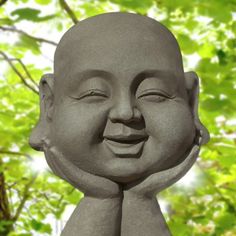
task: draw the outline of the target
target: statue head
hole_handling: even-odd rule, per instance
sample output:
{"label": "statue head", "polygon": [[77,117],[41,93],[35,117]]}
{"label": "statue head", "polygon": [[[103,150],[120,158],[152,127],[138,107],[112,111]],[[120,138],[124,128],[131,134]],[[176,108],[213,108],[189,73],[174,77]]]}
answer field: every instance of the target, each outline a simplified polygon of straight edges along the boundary
{"label": "statue head", "polygon": [[54,73],[43,76],[40,85],[41,113],[39,123],[33,131],[30,140],[31,146],[37,150],[43,150],[47,139],[52,146],[57,147],[61,154],[72,163],[84,171],[95,175],[102,176],[121,183],[127,183],[149,175],[175,166],[181,162],[187,157],[198,137],[202,136],[200,145],[207,142],[209,138],[208,132],[199,120],[198,113],[198,97],[199,81],[195,72],[184,72],[181,53],[177,41],[170,31],[158,22],[148,17],[129,13],[108,13],[86,19],[80,22],[67,31],[57,46],[54,63]]}

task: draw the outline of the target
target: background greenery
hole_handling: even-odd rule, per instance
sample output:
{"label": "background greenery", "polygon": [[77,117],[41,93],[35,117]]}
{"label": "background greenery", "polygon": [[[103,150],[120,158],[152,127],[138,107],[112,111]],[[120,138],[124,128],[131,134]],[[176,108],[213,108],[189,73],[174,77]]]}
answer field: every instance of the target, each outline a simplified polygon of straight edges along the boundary
{"label": "background greenery", "polygon": [[175,35],[179,41],[184,58],[185,70],[196,70],[201,79],[200,114],[202,121],[210,131],[211,140],[202,150],[195,166],[182,183],[177,184],[163,192],[160,197],[164,212],[174,236],[207,235],[213,235],[236,236],[236,100],[236,41],[235,37],[236,29],[236,0],[230,0],[135,0],[79,0],[21,0],[0,0],[0,97],[0,235],[22,236],[35,235],[56,235],[66,206],[75,204],[82,198],[82,194],[52,174],[44,166],[45,161],[42,155],[32,150],[28,144],[28,137],[37,120],[39,114],[38,97],[38,83],[42,74],[52,72],[53,64],[53,54],[57,43],[64,32],[75,23],[87,17],[110,11],[118,11],[135,12],[155,18],[168,27]]}

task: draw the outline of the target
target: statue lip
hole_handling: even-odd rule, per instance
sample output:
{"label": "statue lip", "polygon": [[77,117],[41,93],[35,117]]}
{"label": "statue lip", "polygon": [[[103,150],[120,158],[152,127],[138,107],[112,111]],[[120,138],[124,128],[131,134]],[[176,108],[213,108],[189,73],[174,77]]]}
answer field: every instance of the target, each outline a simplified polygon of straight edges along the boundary
{"label": "statue lip", "polygon": [[134,143],[138,142],[137,143],[144,140],[145,138],[146,140],[148,136],[144,134],[137,134],[133,133],[135,134],[118,134],[106,135],[105,134],[104,139],[111,140],[115,142],[124,143]]}
{"label": "statue lip", "polygon": [[132,134],[126,135],[120,134],[117,134],[113,135],[108,135],[104,136],[104,142],[110,151],[117,156],[122,157],[127,157],[125,158],[133,157],[137,157],[138,153],[139,154],[143,147],[148,137],[147,135],[139,134]]}

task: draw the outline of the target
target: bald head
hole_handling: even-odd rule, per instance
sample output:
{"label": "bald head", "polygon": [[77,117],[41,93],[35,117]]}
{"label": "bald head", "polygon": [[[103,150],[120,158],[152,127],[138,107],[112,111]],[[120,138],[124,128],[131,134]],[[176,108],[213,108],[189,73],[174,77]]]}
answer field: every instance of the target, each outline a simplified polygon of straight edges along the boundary
{"label": "bald head", "polygon": [[84,20],[75,25],[66,32],[60,41],[55,54],[54,62],[55,90],[59,94],[61,90],[66,87],[69,81],[73,78],[78,77],[81,72],[91,70],[100,70],[108,72],[118,79],[122,77],[134,77],[141,72],[149,70],[167,71],[173,79],[171,83],[175,84],[177,90],[186,97],[185,88],[185,81],[181,54],[178,43],[172,33],[164,26],[155,20],[148,17],[130,13],[117,13],[108,13],[95,16]]}
{"label": "bald head", "polygon": [[[182,59],[178,44],[175,38],[168,29],[158,22],[148,17],[130,13],[107,13],[86,19],[80,22],[67,31],[60,41],[55,54],[55,73],[56,75],[60,66],[65,73],[65,67],[69,69],[68,65],[80,64],[85,60],[89,60],[95,56],[100,57],[106,57],[106,54],[109,50],[114,52],[109,60],[120,58],[120,63],[124,64],[128,62],[124,59],[128,57],[129,54],[133,54],[135,58],[141,54],[143,55],[143,62],[145,65],[146,57],[152,57],[151,52],[155,55],[154,61],[158,61],[160,65],[166,67],[165,69],[171,69],[176,72],[182,71]],[[132,64],[136,64],[134,60]],[[123,65],[123,69],[127,66]]]}

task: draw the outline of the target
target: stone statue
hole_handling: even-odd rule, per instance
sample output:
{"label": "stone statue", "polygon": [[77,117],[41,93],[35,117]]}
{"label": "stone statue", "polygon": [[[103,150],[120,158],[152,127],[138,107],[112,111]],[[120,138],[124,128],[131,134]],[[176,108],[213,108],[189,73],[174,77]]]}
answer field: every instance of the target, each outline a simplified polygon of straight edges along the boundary
{"label": "stone statue", "polygon": [[198,116],[198,101],[199,85],[197,75],[193,72],[184,73],[181,54],[177,41],[170,31],[158,22],[148,17],[130,13],[106,13],[81,21],[66,32],[56,49],[53,74],[47,74],[42,77],[40,84],[40,101],[41,113],[39,123],[33,131],[30,140],[30,145],[35,149],[44,152],[48,163],[54,173],[65,180],[84,193],[84,197],[75,210],[62,232],[62,236],[163,236],[171,235],[160,209],[155,195],[178,180],[189,170],[196,160],[201,145],[206,143],[209,139],[208,131],[201,123]]}

